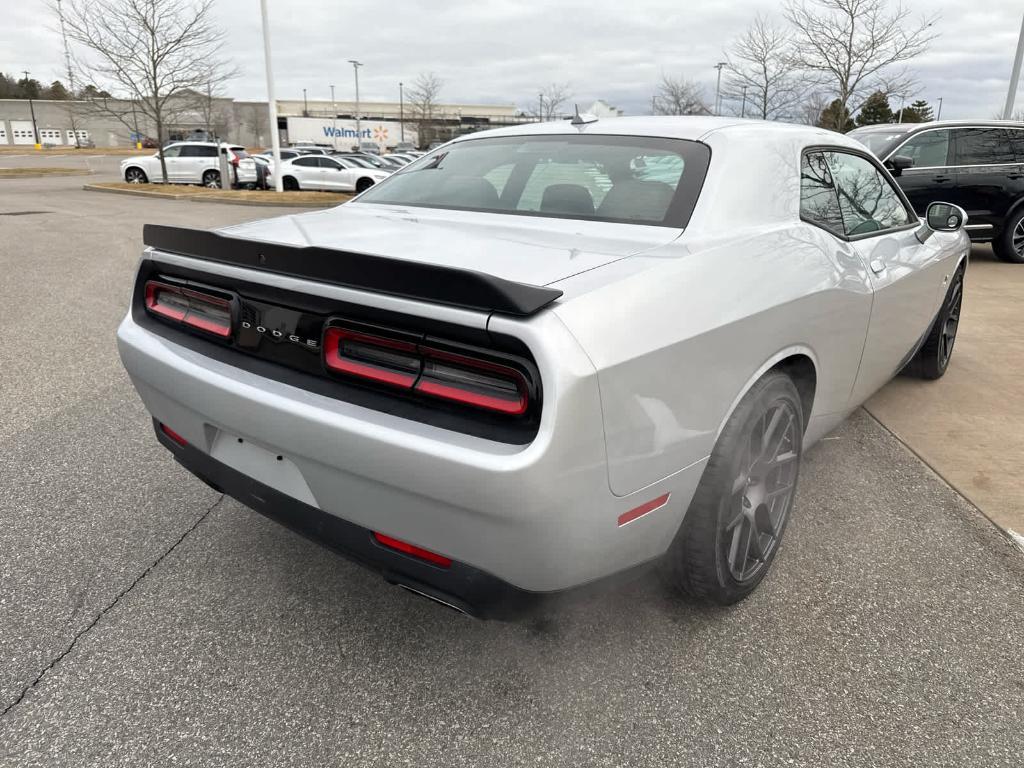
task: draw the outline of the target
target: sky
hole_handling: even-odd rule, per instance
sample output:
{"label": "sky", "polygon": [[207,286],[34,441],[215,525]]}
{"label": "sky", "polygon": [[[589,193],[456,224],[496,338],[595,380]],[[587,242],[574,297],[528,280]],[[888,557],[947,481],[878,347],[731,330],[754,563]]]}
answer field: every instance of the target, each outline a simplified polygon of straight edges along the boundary
{"label": "sky", "polygon": [[[386,0],[360,3],[325,0],[268,0],[277,98],[301,100],[303,87],[312,98],[330,99],[330,85],[334,83],[338,100],[355,98],[351,59],[361,60],[360,87],[363,100],[398,100],[398,81],[413,82],[418,73],[431,71],[443,78],[442,102],[515,105],[528,109],[536,102],[539,89],[552,82],[566,83],[582,109],[599,97],[631,114],[648,113],[651,95],[663,72],[703,83],[709,103],[714,99],[716,63],[722,59],[722,52],[758,12],[781,21],[779,3],[766,0],[705,0],[701,4],[667,0]],[[916,96],[935,104],[942,97],[942,118],[990,118],[1003,107],[1024,5],[1012,0],[905,0],[914,13],[938,13],[937,38],[928,52],[910,63],[920,85]],[[0,71],[10,73],[30,69],[33,77],[45,82],[63,78],[62,50],[57,24],[46,0],[7,0],[0,18]],[[236,99],[266,99],[258,0],[216,0],[216,13],[231,38],[226,52],[242,73],[224,89]]]}

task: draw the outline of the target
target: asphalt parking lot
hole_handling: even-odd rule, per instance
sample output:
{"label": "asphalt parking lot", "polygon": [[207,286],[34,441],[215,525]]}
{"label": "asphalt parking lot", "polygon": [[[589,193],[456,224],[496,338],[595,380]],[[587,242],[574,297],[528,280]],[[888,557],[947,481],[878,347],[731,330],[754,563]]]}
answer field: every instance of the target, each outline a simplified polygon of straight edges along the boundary
{"label": "asphalt parking lot", "polygon": [[[793,519],[771,576],[752,598],[727,610],[680,603],[650,577],[519,624],[476,622],[401,591],[208,489],[177,466],[153,438],[150,422],[117,359],[113,333],[124,312],[144,222],[212,227],[276,214],[273,209],[146,199],[82,192],[81,177],[0,181],[0,612],[0,766],[238,765],[891,766],[1018,766],[1024,763],[1024,555],[876,419],[862,411],[808,454]],[[102,158],[99,175],[116,173],[116,158]],[[973,339],[960,340],[957,353],[971,357]]]}

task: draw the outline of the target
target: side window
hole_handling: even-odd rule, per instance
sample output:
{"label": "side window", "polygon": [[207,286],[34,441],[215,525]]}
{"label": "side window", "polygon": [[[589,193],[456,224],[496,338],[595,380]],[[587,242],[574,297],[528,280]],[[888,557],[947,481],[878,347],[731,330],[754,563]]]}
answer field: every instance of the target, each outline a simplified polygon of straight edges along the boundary
{"label": "side window", "polygon": [[313,157],[301,157],[294,160],[293,164],[297,166],[306,167],[318,167],[318,162],[317,158]]}
{"label": "side window", "polygon": [[164,158],[174,158],[179,157],[182,150],[182,145],[174,145],[169,147],[164,148],[163,152]]}
{"label": "side window", "polygon": [[896,151],[897,155],[911,157],[914,161],[914,167],[946,167],[949,163],[948,158],[950,139],[950,131],[946,129],[925,131],[911,138]]}
{"label": "side window", "polygon": [[332,159],[322,156],[317,158],[319,166],[329,170],[337,170],[344,165],[343,164]]}
{"label": "side window", "polygon": [[1015,162],[1020,163],[1024,163],[1024,130],[1020,129],[1007,129],[1007,133],[1010,139],[1011,146],[1014,151]]}
{"label": "side window", "polygon": [[218,152],[216,147],[212,146],[196,146],[196,156],[200,157],[213,158],[218,157]]}
{"label": "side window", "polygon": [[912,222],[911,216],[898,193],[888,180],[872,163],[863,157],[843,152],[826,152],[825,157],[828,162],[839,199],[839,206],[847,236],[855,236],[899,227]]}
{"label": "side window", "polygon": [[800,177],[800,214],[802,219],[840,235],[844,234],[843,220],[839,208],[839,202],[828,165],[820,152],[806,153],[802,159]]}
{"label": "side window", "polygon": [[179,156],[183,158],[192,158],[202,156],[199,151],[199,147],[191,145],[183,145],[181,149]]}
{"label": "side window", "polygon": [[956,130],[956,166],[971,165],[1011,164],[1016,162],[1016,158],[1012,149],[1007,132],[1000,128],[965,128]]}

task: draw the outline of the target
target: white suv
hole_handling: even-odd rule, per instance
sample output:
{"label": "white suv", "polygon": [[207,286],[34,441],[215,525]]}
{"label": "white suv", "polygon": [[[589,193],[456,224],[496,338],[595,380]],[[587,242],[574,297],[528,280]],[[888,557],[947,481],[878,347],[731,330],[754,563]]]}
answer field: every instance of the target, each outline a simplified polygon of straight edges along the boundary
{"label": "white suv", "polygon": [[[209,187],[220,187],[220,170],[217,144],[213,142],[180,142],[166,145],[164,153],[169,183],[198,184]],[[159,154],[155,153],[151,156],[132,157],[120,162],[121,177],[128,183],[147,183],[151,181],[159,182],[162,178]],[[258,180],[255,163],[243,147],[221,143],[220,150],[226,152],[234,177],[231,183],[239,185],[255,184]]]}

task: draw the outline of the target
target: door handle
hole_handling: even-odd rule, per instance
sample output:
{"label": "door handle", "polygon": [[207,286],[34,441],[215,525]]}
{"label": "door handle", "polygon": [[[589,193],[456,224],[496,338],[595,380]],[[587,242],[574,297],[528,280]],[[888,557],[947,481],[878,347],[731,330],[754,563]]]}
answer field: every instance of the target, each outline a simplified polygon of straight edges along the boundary
{"label": "door handle", "polygon": [[885,263],[880,259],[872,259],[869,265],[871,269],[875,274],[879,274],[885,271],[886,267]]}
{"label": "door handle", "polygon": [[935,175],[932,180],[935,182],[942,183],[946,182],[951,181],[951,177],[944,175]]}

